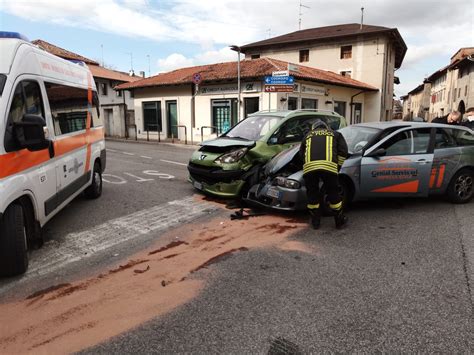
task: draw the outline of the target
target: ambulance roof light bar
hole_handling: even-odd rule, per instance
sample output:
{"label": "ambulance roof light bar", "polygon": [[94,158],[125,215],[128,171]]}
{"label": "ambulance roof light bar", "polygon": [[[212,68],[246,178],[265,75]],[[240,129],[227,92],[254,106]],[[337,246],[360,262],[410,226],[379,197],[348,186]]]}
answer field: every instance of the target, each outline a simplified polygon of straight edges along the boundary
{"label": "ambulance roof light bar", "polygon": [[20,39],[29,42],[29,39],[25,36],[17,32],[1,31],[0,32],[0,39],[3,38],[7,38]]}

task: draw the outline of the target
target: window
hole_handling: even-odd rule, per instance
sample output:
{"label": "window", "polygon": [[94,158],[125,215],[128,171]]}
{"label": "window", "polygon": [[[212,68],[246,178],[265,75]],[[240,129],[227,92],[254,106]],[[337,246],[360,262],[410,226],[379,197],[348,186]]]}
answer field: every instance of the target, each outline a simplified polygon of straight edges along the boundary
{"label": "window", "polygon": [[304,109],[317,109],[318,105],[318,100],[316,99],[301,98],[301,108]]}
{"label": "window", "polygon": [[468,88],[467,84],[465,87],[465,91],[464,96],[467,96]]}
{"label": "window", "polygon": [[474,146],[474,135],[468,131],[459,129],[454,129],[453,132],[454,138],[456,142],[459,146]]}
{"label": "window", "polygon": [[346,102],[340,101],[334,101],[334,111],[341,115],[341,116],[345,117],[346,113]]}
{"label": "window", "polygon": [[245,98],[244,99],[244,111],[245,117],[255,112],[259,111],[259,97],[247,97]]}
{"label": "window", "polygon": [[16,86],[13,96],[8,117],[7,125],[5,131],[5,150],[8,152],[18,150],[17,144],[13,135],[13,123],[21,122],[22,119],[25,114],[29,114],[38,115],[44,118],[44,108],[41,94],[41,90],[37,82],[33,81],[22,81]]}
{"label": "window", "polygon": [[161,101],[155,102],[143,102],[143,122],[144,126],[143,127],[144,131],[151,131],[153,132],[162,131],[162,122],[161,105]]}
{"label": "window", "polygon": [[274,133],[270,139],[271,142],[275,142],[277,144],[281,144],[297,142],[301,142],[311,127],[312,123],[316,120],[316,116],[302,116],[290,120],[285,123]]}
{"label": "window", "polygon": [[122,97],[122,91],[121,90],[117,90],[116,92],[116,96],[118,97]]}
{"label": "window", "polygon": [[103,96],[107,96],[107,83],[100,83],[101,93]]}
{"label": "window", "polygon": [[260,58],[260,54],[252,54],[251,57],[251,59],[259,59]]}
{"label": "window", "polygon": [[340,59],[348,59],[352,58],[352,45],[348,45],[346,46],[341,46],[340,57]]}
{"label": "window", "polygon": [[130,98],[134,98],[134,90],[130,90],[129,92],[130,94]]}
{"label": "window", "polygon": [[351,78],[351,71],[341,71],[340,73],[341,75],[346,77]]}
{"label": "window", "polygon": [[298,98],[296,97],[289,97],[288,100],[288,110],[297,110],[298,108]]}
{"label": "window", "polygon": [[[88,90],[54,83],[45,83],[48,98],[51,110],[55,134],[58,135],[68,134],[86,129],[87,118],[89,110],[88,94]],[[96,91],[94,92],[92,105],[96,108],[92,110],[91,127],[93,127],[99,116],[98,100]]]}
{"label": "window", "polygon": [[430,128],[425,128],[423,129],[409,130],[401,132],[397,134],[384,143],[381,147],[385,149],[387,156],[406,155],[413,154],[423,154],[427,153],[429,145],[431,130]]}
{"label": "window", "polygon": [[299,50],[299,62],[308,62],[309,60],[309,49]]}
{"label": "window", "polygon": [[442,149],[446,148],[455,147],[457,146],[455,141],[453,135],[452,129],[442,129],[438,128],[436,129],[435,142],[435,149]]}

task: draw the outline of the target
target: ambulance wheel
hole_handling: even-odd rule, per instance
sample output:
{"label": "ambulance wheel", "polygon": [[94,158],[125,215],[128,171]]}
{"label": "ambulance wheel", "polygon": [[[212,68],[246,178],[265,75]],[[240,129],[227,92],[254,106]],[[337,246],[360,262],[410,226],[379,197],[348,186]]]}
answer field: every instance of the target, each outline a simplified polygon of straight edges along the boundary
{"label": "ambulance wheel", "polygon": [[85,190],[85,196],[90,199],[95,199],[101,196],[102,192],[102,174],[100,164],[97,162],[95,162],[94,167],[91,185]]}
{"label": "ambulance wheel", "polygon": [[455,174],[450,183],[447,189],[447,195],[449,200],[453,203],[457,204],[461,204],[469,202],[474,196],[474,172],[469,169],[461,169]]}
{"label": "ambulance wheel", "polygon": [[28,267],[27,236],[25,218],[21,205],[17,204],[12,204],[6,209],[2,219],[0,222],[0,276],[13,276],[25,273]]}

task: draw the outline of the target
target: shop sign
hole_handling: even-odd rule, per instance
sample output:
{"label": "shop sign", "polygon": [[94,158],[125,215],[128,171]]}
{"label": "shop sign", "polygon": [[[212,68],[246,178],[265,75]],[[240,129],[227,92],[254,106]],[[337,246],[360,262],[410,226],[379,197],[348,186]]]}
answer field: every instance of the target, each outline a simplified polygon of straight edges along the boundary
{"label": "shop sign", "polygon": [[[208,85],[202,86],[199,90],[200,94],[238,94],[238,86],[236,82],[231,84],[213,85]],[[257,82],[251,83],[241,83],[241,93],[261,92],[261,84]]]}
{"label": "shop sign", "polygon": [[323,87],[320,86],[304,85],[302,83],[301,88],[301,93],[311,94],[318,95],[326,95],[327,91],[327,89]]}

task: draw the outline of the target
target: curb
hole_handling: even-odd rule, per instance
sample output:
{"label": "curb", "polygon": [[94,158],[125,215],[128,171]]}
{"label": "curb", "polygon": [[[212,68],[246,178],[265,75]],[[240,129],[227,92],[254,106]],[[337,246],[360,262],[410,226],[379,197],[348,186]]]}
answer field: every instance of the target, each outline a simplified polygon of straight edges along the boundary
{"label": "curb", "polygon": [[119,138],[110,137],[106,137],[105,139],[106,141],[119,142],[135,144],[139,144],[158,145],[163,145],[182,148],[195,150],[199,148],[200,146],[196,144],[191,145],[191,144],[176,143],[166,142],[149,141],[138,139],[140,140],[134,140]]}

